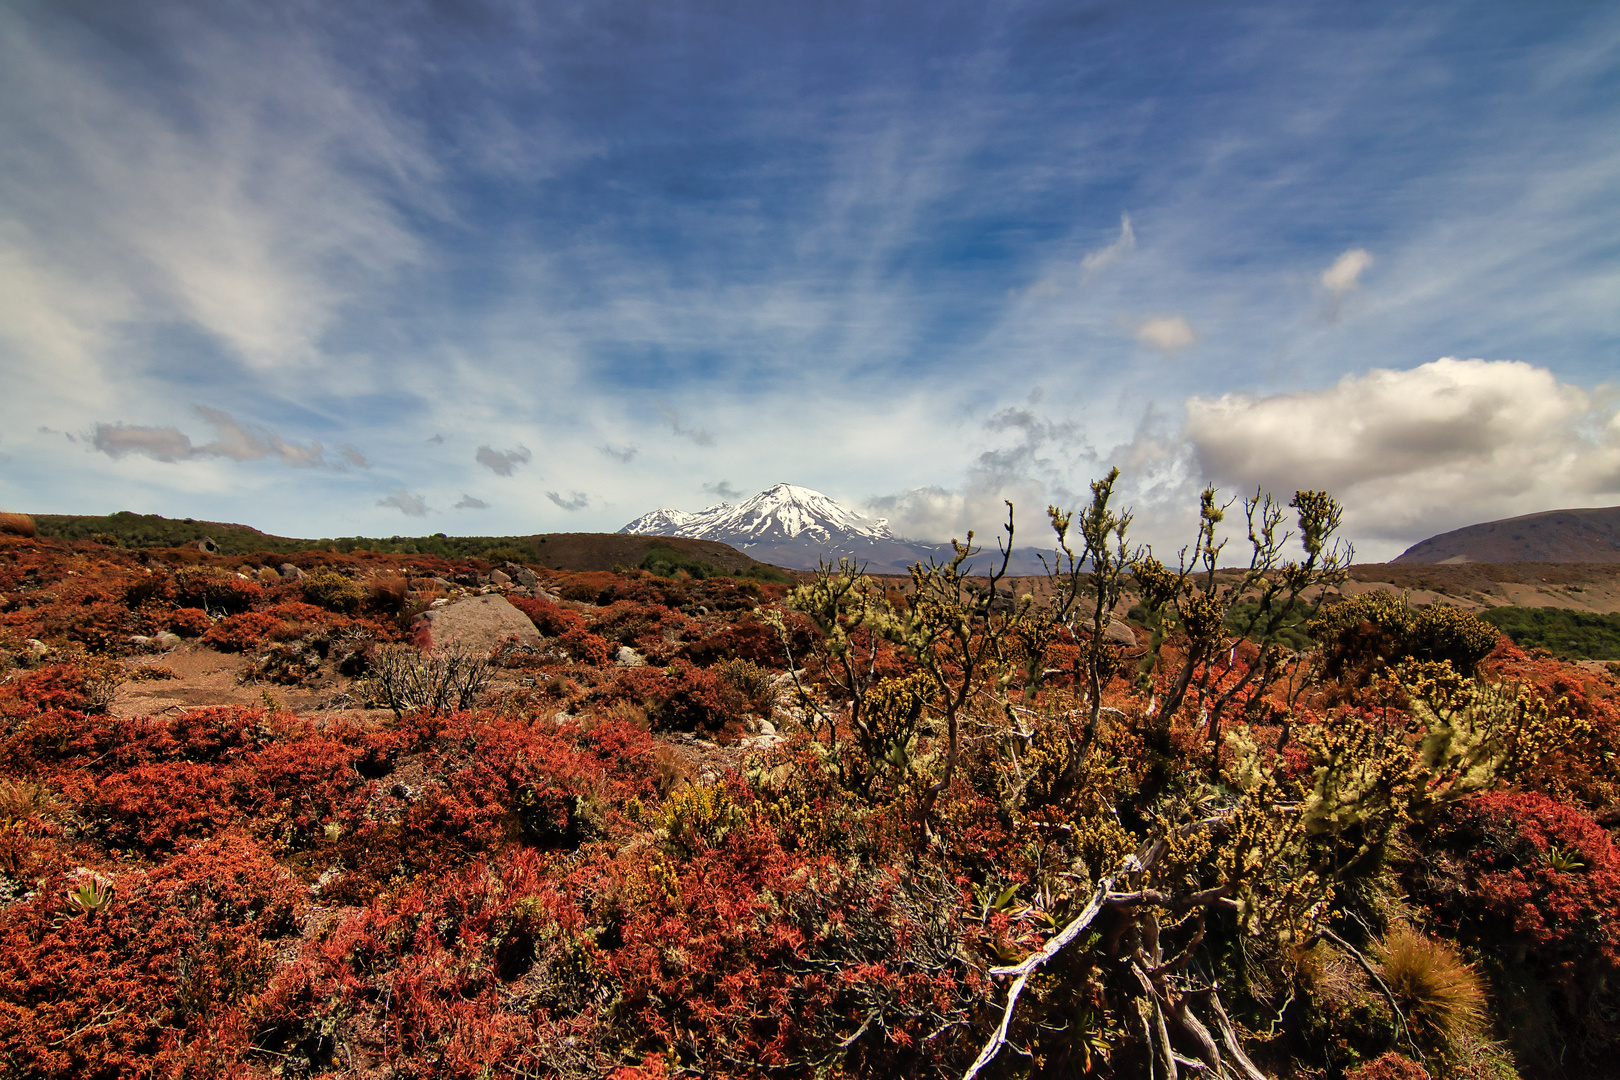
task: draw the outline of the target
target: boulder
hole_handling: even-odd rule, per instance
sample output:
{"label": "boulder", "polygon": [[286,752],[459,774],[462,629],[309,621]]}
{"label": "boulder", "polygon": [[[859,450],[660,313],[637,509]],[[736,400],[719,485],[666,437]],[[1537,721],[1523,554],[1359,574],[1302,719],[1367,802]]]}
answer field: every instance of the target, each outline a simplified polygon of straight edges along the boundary
{"label": "boulder", "polygon": [[491,584],[500,585],[510,585],[513,579],[508,574],[498,569],[490,571],[489,579]]}
{"label": "boulder", "polygon": [[506,569],[513,580],[523,587],[532,589],[538,585],[538,578],[532,571],[524,567],[509,564]]}
{"label": "boulder", "polygon": [[460,649],[470,651],[487,652],[508,638],[516,638],[524,644],[539,645],[541,637],[530,619],[499,594],[492,593],[466,598],[425,612],[414,622],[415,643],[425,650]]}
{"label": "boulder", "polygon": [[1135,635],[1129,624],[1119,619],[1113,619],[1104,631],[1105,640],[1129,647],[1133,647],[1137,644]]}
{"label": "boulder", "polygon": [[628,667],[641,667],[646,666],[646,659],[634,649],[627,645],[622,645],[617,652],[616,661],[619,666]]}

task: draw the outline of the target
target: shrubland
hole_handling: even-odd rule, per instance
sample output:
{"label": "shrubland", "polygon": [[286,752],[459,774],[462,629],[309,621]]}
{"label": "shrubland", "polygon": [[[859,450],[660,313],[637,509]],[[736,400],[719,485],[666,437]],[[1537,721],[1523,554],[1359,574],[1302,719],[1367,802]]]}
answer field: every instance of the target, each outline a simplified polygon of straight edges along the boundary
{"label": "shrubland", "polygon": [[[1479,618],[1385,593],[1339,598],[1351,553],[1334,542],[1340,508],[1321,492],[1225,503],[1205,492],[1197,535],[1175,555],[1135,547],[1111,475],[1093,484],[1088,505],[1048,511],[1059,554],[1042,583],[967,572],[975,538],[899,583],[836,564],[797,584],[727,578],[668,557],[637,570],[566,574],[531,565],[535,587],[489,583],[488,566],[428,553],[216,554],[11,534],[0,545],[0,1064],[13,1076],[669,1077],[673,1076],[1542,1077],[1607,1075],[1615,1069],[1620,863],[1609,828],[1620,821],[1620,723],[1613,675],[1522,649]],[[542,636],[480,653],[418,651],[411,619],[433,601],[484,588],[504,592]],[[171,676],[163,649],[234,656],[264,703],[131,712],[118,686]],[[343,686],[318,709],[280,708],[278,687]],[[1019,540],[1010,506],[998,547]]]}

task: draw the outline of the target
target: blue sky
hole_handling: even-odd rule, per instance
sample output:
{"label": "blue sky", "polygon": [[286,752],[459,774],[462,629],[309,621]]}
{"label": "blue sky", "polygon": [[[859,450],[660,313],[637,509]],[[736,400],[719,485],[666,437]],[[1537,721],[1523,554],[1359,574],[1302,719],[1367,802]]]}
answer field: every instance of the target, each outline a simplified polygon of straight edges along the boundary
{"label": "blue sky", "polygon": [[691,510],[783,480],[819,489],[925,540],[996,525],[1001,498],[1014,498],[1028,527],[1118,463],[1144,539],[1173,546],[1201,485],[1331,488],[1364,558],[1383,558],[1436,531],[1507,514],[1620,501],[1620,8],[1601,4],[831,4],[112,4],[11,1],[0,13],[0,507],[42,512],[136,511],[239,521],[291,536],[610,530],[661,504]]}

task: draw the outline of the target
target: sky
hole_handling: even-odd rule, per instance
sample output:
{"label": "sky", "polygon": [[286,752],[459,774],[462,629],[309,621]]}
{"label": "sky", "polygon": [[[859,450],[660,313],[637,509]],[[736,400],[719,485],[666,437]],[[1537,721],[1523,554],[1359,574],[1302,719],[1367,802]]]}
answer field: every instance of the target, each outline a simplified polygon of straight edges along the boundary
{"label": "sky", "polygon": [[1170,552],[1186,540],[1199,489],[1333,492],[1361,562],[1388,558],[1433,533],[1517,513],[1620,503],[1620,6],[1594,3],[823,2],[142,3],[0,0],[0,508],[37,513],[137,512],[240,522],[290,537],[610,531],[658,506],[695,510],[785,481],[819,490],[924,541],[995,531],[1012,499],[1023,536],[1039,536],[1048,503],[1071,506],[1113,465],[1138,539]]}

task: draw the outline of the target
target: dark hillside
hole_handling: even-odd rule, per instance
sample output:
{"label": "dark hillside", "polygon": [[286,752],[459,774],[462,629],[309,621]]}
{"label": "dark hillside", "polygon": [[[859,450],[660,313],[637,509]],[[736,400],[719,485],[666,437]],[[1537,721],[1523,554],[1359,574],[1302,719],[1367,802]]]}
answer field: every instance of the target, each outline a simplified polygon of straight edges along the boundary
{"label": "dark hillside", "polygon": [[291,554],[316,551],[361,552],[396,555],[431,555],[443,558],[525,563],[572,571],[601,571],[640,566],[654,548],[672,551],[685,560],[708,565],[717,573],[761,575],[764,564],[722,543],[713,541],[591,533],[568,533],[521,536],[451,536],[441,533],[429,536],[353,537],[306,539],[276,536],[245,525],[170,518],[124,511],[108,515],[33,515],[40,537],[72,541],[87,540],[129,549],[180,547],[208,540],[217,554],[231,556],[264,553]]}
{"label": "dark hillside", "polygon": [[1552,562],[1620,563],[1620,507],[1551,510],[1550,511],[1472,525],[1423,540],[1394,559],[1396,564]]}

